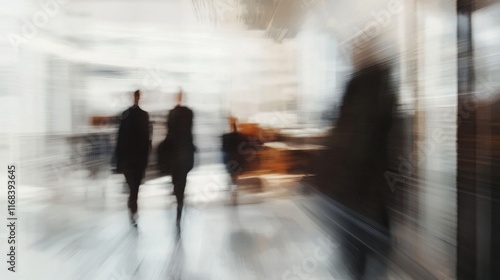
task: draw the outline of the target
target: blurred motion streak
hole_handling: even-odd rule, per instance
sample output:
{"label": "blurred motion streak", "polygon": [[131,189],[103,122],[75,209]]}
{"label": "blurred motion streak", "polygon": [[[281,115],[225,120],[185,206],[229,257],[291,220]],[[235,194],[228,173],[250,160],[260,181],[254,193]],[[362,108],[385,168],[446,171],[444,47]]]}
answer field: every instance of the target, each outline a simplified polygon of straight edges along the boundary
{"label": "blurred motion streak", "polygon": [[[447,279],[500,279],[500,2],[496,0],[169,0],[126,0],[0,0],[0,164],[17,166],[17,273],[0,268],[0,279]],[[8,226],[0,226],[0,252],[10,251]],[[10,198],[6,188],[0,188],[0,209],[7,210]],[[5,168],[0,174],[1,182],[11,181]],[[140,110],[137,99],[133,106],[134,92],[140,95]]]}

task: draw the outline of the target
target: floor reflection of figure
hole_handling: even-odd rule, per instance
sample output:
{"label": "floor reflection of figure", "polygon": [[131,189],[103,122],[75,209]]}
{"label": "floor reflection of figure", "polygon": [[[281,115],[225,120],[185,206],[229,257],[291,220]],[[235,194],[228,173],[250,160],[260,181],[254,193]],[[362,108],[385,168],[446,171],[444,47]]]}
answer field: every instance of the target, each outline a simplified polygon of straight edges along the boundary
{"label": "floor reflection of figure", "polygon": [[[266,236],[256,231],[251,231],[245,228],[245,225],[241,222],[240,215],[237,209],[230,209],[229,218],[232,224],[228,239],[228,243],[234,263],[232,265],[239,271],[237,271],[241,278],[239,279],[267,279],[264,269],[260,261],[259,255],[264,253],[265,249],[268,249],[268,241]],[[261,248],[266,245],[266,248]]]}
{"label": "floor reflection of figure", "polygon": [[138,255],[139,241],[139,236],[136,231],[133,231],[130,236],[129,234],[126,239],[127,245],[125,248],[124,257],[120,267],[117,270],[121,275],[126,276],[127,279],[141,279],[140,274],[141,273],[140,269],[143,259],[139,259]]}
{"label": "floor reflection of figure", "polygon": [[184,271],[185,253],[183,245],[181,236],[177,235],[175,238],[175,242],[174,247],[171,254],[169,262],[167,266],[167,279],[177,280],[184,279],[190,279],[188,278],[183,278]]}

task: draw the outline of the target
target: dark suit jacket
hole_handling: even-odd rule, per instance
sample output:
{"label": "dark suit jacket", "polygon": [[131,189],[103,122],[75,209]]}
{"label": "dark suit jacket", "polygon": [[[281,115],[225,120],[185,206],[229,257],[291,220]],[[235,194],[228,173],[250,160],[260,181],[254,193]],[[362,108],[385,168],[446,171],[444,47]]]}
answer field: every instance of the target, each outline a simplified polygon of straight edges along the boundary
{"label": "dark suit jacket", "polygon": [[177,106],[169,112],[167,123],[167,127],[168,131],[166,140],[168,148],[167,149],[173,157],[180,157],[190,156],[194,155],[195,147],[193,143],[193,138],[192,131],[194,114],[189,108],[182,106]]}
{"label": "dark suit jacket", "polygon": [[138,168],[136,169],[146,169],[150,147],[150,139],[149,114],[137,106],[133,106],[123,112],[120,124],[118,135],[116,150],[117,170],[122,173],[124,169]]}
{"label": "dark suit jacket", "polygon": [[333,132],[328,141],[327,148],[319,164],[317,175],[319,187],[324,193],[358,213],[384,227],[388,227],[387,214],[387,201],[391,191],[384,177],[384,172],[388,170],[389,136],[393,121],[393,115],[395,104],[395,95],[390,84],[389,69],[379,65],[375,65],[355,74],[349,82],[344,96],[341,111]]}
{"label": "dark suit jacket", "polygon": [[240,133],[236,132],[227,133],[222,135],[222,147],[223,157],[224,163],[228,172],[232,175],[236,175],[242,172],[245,162],[243,155],[238,149],[242,143],[245,143],[245,139]]}

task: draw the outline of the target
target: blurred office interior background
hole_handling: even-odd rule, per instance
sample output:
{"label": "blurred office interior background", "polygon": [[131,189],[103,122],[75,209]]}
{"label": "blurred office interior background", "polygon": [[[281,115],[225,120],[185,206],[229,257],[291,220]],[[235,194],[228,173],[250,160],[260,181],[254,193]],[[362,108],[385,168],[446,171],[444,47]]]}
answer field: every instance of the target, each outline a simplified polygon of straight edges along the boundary
{"label": "blurred office interior background", "polygon": [[[66,210],[84,203],[87,196],[100,198],[91,203],[119,211],[121,203],[107,204],[102,192],[121,194],[121,176],[112,174],[111,162],[119,117],[132,103],[132,92],[139,88],[143,93],[140,106],[150,114],[153,128],[153,149],[164,137],[167,112],[175,106],[175,95],[181,88],[186,96],[185,104],[194,111],[194,136],[198,152],[195,172],[223,175],[220,136],[229,131],[228,116],[237,116],[242,131],[255,136],[264,147],[254,152],[259,160],[245,176],[261,180],[254,193],[267,193],[283,187],[284,193],[268,200],[294,200],[303,198],[303,180],[309,173],[306,160],[321,152],[323,140],[335,129],[347,83],[357,68],[356,62],[368,57],[391,65],[391,76],[397,97],[396,115],[405,132],[398,139],[397,171],[390,180],[396,180],[397,209],[393,214],[392,233],[397,248],[412,265],[399,267],[412,278],[427,274],[438,279],[494,279],[498,272],[498,198],[497,106],[500,88],[500,4],[497,0],[460,1],[392,0],[337,1],[329,0],[149,0],[145,1],[79,0],[2,0],[0,12],[0,110],[0,161],[3,167],[14,162],[19,168],[19,208],[29,212],[30,205],[63,205]],[[225,190],[224,182],[212,189],[203,178],[187,185],[204,198],[191,201],[194,205],[204,199],[224,203],[224,196],[205,194]],[[169,182],[155,175],[155,159],[153,152],[146,182]],[[281,279],[281,271],[275,274],[258,274],[265,279]],[[27,223],[23,230],[38,231]],[[160,195],[168,196],[159,185]]]}

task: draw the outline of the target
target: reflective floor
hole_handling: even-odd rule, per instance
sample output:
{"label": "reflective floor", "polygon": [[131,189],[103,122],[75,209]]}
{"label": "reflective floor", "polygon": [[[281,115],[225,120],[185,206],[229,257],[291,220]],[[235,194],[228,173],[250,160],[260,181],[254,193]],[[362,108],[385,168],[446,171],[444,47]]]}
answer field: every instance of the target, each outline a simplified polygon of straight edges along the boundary
{"label": "reflective floor", "polygon": [[[291,180],[268,177],[263,192],[239,192],[237,205],[233,205],[226,190],[219,191],[200,187],[203,182],[224,178],[217,166],[194,170],[188,185],[188,196],[180,232],[176,230],[174,197],[169,195],[168,178],[152,180],[141,186],[139,205],[139,226],[137,230],[129,225],[126,207],[127,194],[122,191],[121,176],[115,175],[94,180],[76,172],[63,179],[66,183],[56,188],[59,196],[54,195],[55,191],[26,186],[21,193],[23,198],[19,201],[18,260],[16,279],[246,279],[349,279],[339,259],[336,241],[309,215],[304,205],[304,198],[297,194]],[[370,279],[405,279],[404,275],[393,272],[380,274],[369,268]]]}

